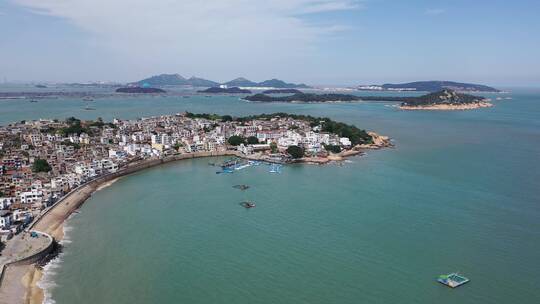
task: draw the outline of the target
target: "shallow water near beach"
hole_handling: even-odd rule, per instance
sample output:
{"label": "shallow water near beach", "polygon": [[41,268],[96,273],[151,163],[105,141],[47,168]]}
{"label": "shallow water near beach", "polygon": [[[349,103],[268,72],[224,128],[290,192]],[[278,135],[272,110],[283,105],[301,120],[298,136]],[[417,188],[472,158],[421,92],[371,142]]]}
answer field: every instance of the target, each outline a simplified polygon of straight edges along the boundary
{"label": "shallow water near beach", "polygon": [[[27,109],[28,118],[53,117],[55,106],[60,116],[133,118],[138,116],[186,111],[242,115],[256,113],[291,112],[330,117],[390,136],[395,140],[396,148],[370,152],[365,156],[352,158],[342,165],[292,165],[283,167],[282,174],[270,174],[267,166],[250,167],[233,174],[215,174],[216,168],[207,164],[221,158],[187,160],[165,165],[130,175],[95,193],[68,222],[64,252],[47,270],[42,286],[47,287],[47,302],[53,303],[415,303],[540,303],[540,291],[537,287],[540,243],[540,90],[516,90],[509,94],[512,100],[493,100],[496,107],[464,112],[404,112],[381,102],[325,105],[289,104],[249,104],[232,97],[195,98],[180,100],[166,98],[156,99],[96,100],[96,111],[86,112],[74,107],[60,108],[60,100],[52,101],[45,113]],[[470,283],[453,290],[436,282],[437,275],[456,271],[471,279]],[[253,200],[258,206],[248,210],[238,204],[245,200]],[[245,192],[232,187],[245,183],[251,187]],[[0,117],[4,124],[10,113],[3,112]]]}

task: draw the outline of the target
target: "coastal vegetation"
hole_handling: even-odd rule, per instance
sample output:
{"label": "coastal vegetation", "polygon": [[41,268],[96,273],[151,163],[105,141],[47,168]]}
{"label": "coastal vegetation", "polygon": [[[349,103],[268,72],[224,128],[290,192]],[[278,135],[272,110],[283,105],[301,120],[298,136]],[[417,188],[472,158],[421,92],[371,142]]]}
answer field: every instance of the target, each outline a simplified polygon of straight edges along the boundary
{"label": "coastal vegetation", "polygon": [[65,123],[69,125],[68,126],[56,130],[56,132],[62,135],[75,134],[79,135],[82,133],[90,133],[91,131],[85,127],[83,127],[80,120],[74,117],[71,117],[66,119]]}
{"label": "coastal vegetation", "polygon": [[278,152],[278,147],[276,143],[275,142],[271,142],[270,145],[271,153],[275,154],[276,153]]}
{"label": "coastal vegetation", "polygon": [[324,145],[325,150],[332,153],[336,153],[336,154],[341,152],[342,149],[341,148],[339,145]]}
{"label": "coastal vegetation", "polygon": [[35,160],[33,165],[32,167],[32,171],[36,173],[43,172],[48,172],[52,170],[52,169],[47,160],[38,158],[38,159]]}
{"label": "coastal vegetation", "polygon": [[234,136],[229,137],[227,141],[230,145],[235,146],[239,146],[241,144],[245,143],[245,139],[243,137],[236,135],[232,135]]}
{"label": "coastal vegetation", "polygon": [[446,89],[440,91],[432,93],[417,97],[405,97],[403,101],[402,105],[413,106],[431,105],[440,104],[466,104],[477,103],[485,100],[485,98],[468,94],[458,93],[452,90]]}
{"label": "coastal vegetation", "polygon": [[250,136],[246,139],[246,143],[249,144],[253,145],[254,144],[258,144],[259,142],[258,138],[255,136]]}
{"label": "coastal vegetation", "polygon": [[295,145],[290,145],[286,150],[286,151],[292,158],[297,159],[302,158],[304,155],[304,149],[300,147]]}
{"label": "coastal vegetation", "polygon": [[348,102],[361,100],[362,99],[358,96],[346,94],[337,94],[333,93],[327,94],[300,93],[284,96],[271,96],[264,94],[258,94],[244,97],[244,99],[249,101],[264,102],[339,102]]}

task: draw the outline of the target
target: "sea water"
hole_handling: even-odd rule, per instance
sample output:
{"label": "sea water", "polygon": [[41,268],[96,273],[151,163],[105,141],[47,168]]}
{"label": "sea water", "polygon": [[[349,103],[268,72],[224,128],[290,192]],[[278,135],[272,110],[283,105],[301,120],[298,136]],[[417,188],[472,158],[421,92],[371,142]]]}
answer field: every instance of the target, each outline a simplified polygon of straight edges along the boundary
{"label": "sea water", "polygon": [[[416,303],[540,303],[538,276],[540,249],[540,90],[513,89],[508,95],[491,95],[495,107],[470,111],[441,112],[427,111],[401,111],[384,102],[329,104],[269,104],[247,103],[232,97],[152,98],[148,97],[95,99],[94,111],[82,111],[80,100],[50,100],[22,106],[8,100],[0,114],[1,122],[42,117],[129,118],[186,111],[239,115],[278,112],[289,112],[326,116],[392,137],[397,148],[368,152],[366,156],[352,158],[343,165],[284,165],[281,174],[269,174],[267,166],[255,166],[230,174],[215,174],[216,168],[207,164],[221,159],[194,159],[160,166],[122,178],[112,185],[95,193],[69,221],[64,251],[44,277],[50,303]],[[435,282],[438,275],[457,271],[471,279],[470,283],[453,290]],[[238,204],[245,200],[255,201],[256,208],[246,209]],[[244,192],[233,188],[236,184],[246,184],[251,187]],[[499,96],[513,99],[494,100]]]}

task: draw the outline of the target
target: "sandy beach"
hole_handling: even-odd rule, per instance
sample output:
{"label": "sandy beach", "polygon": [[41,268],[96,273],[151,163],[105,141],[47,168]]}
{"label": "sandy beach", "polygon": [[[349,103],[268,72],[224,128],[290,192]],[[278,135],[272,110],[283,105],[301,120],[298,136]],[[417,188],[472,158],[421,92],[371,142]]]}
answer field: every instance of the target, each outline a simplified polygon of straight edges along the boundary
{"label": "sandy beach", "polygon": [[[238,156],[234,150],[214,153],[205,152],[179,155],[163,159],[151,159],[129,164],[116,173],[96,179],[70,192],[35,221],[31,229],[43,232],[49,234],[59,243],[64,237],[63,225],[66,219],[86,201],[94,192],[109,186],[123,176],[162,164],[174,161],[195,158],[221,156]],[[13,304],[22,303],[26,304],[43,303],[44,297],[44,291],[37,285],[44,273],[41,269],[33,265],[10,265],[6,270],[0,286],[0,304]]]}

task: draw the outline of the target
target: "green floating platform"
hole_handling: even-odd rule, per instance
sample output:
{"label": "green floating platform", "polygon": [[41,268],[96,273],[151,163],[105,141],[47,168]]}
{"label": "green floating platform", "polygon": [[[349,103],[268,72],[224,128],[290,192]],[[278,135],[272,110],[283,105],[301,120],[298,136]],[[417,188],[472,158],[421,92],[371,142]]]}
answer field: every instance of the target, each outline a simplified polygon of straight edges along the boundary
{"label": "green floating platform", "polygon": [[440,275],[437,281],[449,287],[454,288],[458,287],[470,281],[469,279],[456,273],[450,273],[452,274],[444,275]]}

